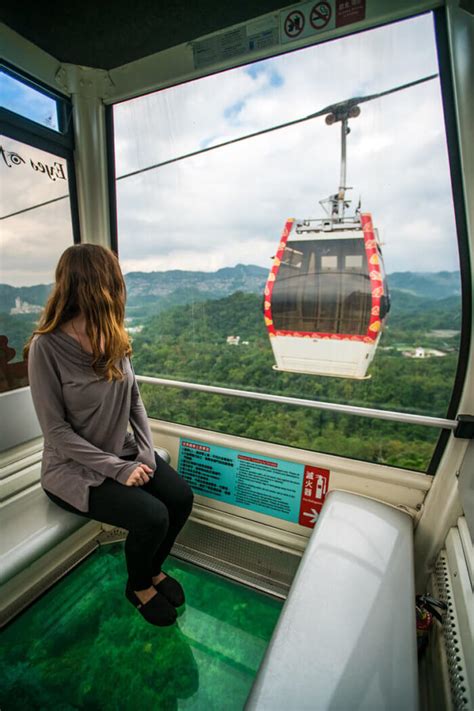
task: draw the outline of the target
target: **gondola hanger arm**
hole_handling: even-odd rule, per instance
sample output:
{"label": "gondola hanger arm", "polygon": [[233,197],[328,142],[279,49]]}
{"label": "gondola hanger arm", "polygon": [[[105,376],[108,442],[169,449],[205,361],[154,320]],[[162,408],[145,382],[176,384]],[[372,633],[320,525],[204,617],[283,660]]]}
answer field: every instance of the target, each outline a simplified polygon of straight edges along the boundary
{"label": "gondola hanger arm", "polygon": [[350,99],[327,106],[319,111],[306,117],[302,120],[307,120],[312,118],[316,118],[323,115],[332,113],[336,115],[348,114],[351,108],[361,103],[367,102],[414,86],[434,79],[440,75],[434,74],[412,82],[411,82],[389,89],[385,91],[370,95],[350,98]]}

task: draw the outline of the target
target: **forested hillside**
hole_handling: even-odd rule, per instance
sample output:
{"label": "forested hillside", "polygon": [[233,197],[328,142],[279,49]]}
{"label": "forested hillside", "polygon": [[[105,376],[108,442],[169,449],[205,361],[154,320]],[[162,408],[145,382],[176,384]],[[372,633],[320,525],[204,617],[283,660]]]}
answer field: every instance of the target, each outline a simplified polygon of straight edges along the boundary
{"label": "forested hillside", "polygon": [[[137,273],[127,275],[127,327],[131,327],[136,372],[176,379],[355,405],[445,417],[457,365],[461,315],[458,273],[421,274],[403,273],[389,275],[392,308],[374,360],[369,371],[371,379],[362,381],[276,372],[262,313],[262,293],[267,271],[259,267],[240,265],[212,273],[193,272]],[[150,416],[294,446],[424,470],[429,462],[439,433],[433,429],[407,426],[376,420],[343,416],[307,408],[281,407],[271,404],[144,385],[142,391]],[[47,285],[17,289],[3,285],[0,289],[0,333],[8,335],[9,345],[17,351],[16,360],[22,360],[22,346],[34,328],[39,313],[28,313],[28,305],[21,304],[19,313],[9,313],[17,297],[28,304],[44,304],[49,290]],[[406,356],[421,346],[440,356],[417,359]],[[239,346],[227,344],[227,336],[240,336]]]}
{"label": "forested hillside", "polygon": [[[259,266],[239,264],[234,267],[223,268],[213,272],[174,270],[162,272],[132,272],[125,274],[129,315],[140,316],[148,315],[153,309],[162,311],[172,305],[223,298],[237,291],[248,293],[262,294],[269,270]],[[460,295],[460,272],[419,273],[411,272],[396,272],[388,275],[389,286],[391,291],[403,292],[406,297],[420,297],[430,301]],[[31,304],[44,306],[53,284],[43,284],[27,287],[14,287],[7,284],[0,284],[0,313],[8,313],[15,304],[16,297]]]}
{"label": "forested hillside", "polygon": [[[422,344],[441,340],[429,335],[432,328],[450,328],[457,318],[460,303],[456,298],[444,300],[440,312],[422,298],[407,321],[403,312],[394,314],[392,327],[388,328],[370,370],[372,378],[362,381],[276,372],[273,368],[272,353],[261,315],[261,298],[252,294],[235,293],[225,299],[172,308],[147,320],[141,333],[133,336],[135,370],[139,373],[236,388],[416,413],[444,416],[449,402],[457,360],[456,337],[443,338],[452,349],[443,357],[421,359],[406,358],[393,344],[398,336],[404,342]],[[142,391],[151,416],[261,439],[423,470],[428,464],[438,432],[427,428],[416,428],[392,423],[338,415],[308,409],[295,408],[144,385]],[[238,346],[226,344],[227,335],[240,335],[241,341]]]}

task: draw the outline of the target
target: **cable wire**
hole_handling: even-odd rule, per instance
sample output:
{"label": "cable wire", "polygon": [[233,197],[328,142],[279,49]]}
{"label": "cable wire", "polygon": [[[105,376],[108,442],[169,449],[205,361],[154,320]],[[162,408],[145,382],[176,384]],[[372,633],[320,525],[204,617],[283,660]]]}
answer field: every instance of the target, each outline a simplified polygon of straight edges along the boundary
{"label": "cable wire", "polygon": [[[333,112],[339,113],[343,110],[349,110],[352,106],[379,98],[417,85],[434,79],[440,75],[434,74],[385,91],[363,97],[356,97],[330,105],[319,111],[304,117],[290,121],[217,144],[169,159],[122,175],[117,177],[116,181],[121,180],[156,169],[196,156],[230,145],[278,130],[299,124]],[[70,195],[66,195],[24,209],[7,215],[0,219],[6,219],[60,200],[65,199]]]}

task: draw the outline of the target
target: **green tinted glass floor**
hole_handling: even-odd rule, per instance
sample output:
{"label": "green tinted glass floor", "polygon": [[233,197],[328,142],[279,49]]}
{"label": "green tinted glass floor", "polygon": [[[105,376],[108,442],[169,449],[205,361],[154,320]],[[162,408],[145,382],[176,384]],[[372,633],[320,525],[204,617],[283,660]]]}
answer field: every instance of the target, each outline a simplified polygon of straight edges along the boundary
{"label": "green tinted glass floor", "polygon": [[1,711],[96,709],[102,711],[193,709],[234,711],[242,710],[282,607],[280,602],[174,558],[169,558],[164,567],[164,571],[181,581],[188,601],[178,612],[178,620],[172,627],[160,628],[149,625],[124,597],[126,575],[123,542],[102,546],[3,630],[0,643],[2,670],[0,705]]}

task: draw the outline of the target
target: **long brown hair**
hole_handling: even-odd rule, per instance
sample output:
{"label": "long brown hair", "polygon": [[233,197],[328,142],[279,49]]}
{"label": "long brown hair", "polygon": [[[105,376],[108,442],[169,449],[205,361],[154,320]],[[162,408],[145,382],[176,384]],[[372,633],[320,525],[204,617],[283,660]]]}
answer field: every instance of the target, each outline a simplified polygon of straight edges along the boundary
{"label": "long brown hair", "polygon": [[[27,358],[31,342],[35,334],[47,334],[82,313],[86,322],[86,331],[92,347],[93,355],[92,367],[98,374],[105,375],[108,381],[124,378],[123,372],[115,365],[116,360],[132,353],[129,337],[124,327],[126,289],[118,258],[110,249],[99,245],[85,243],[71,246],[63,252],[56,267],[55,284],[50,294],[38,325],[24,346],[23,357]],[[104,340],[104,355],[100,350],[102,336]]]}

